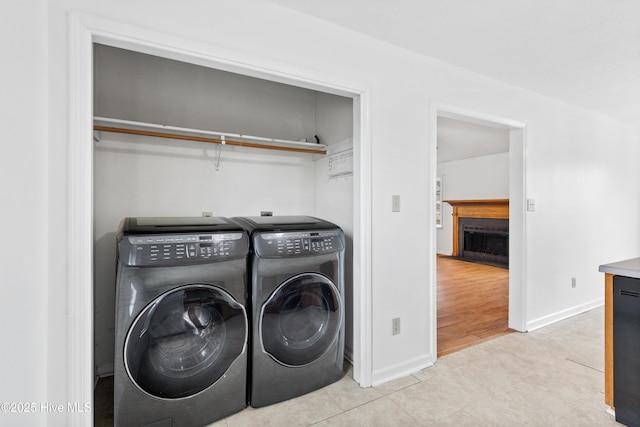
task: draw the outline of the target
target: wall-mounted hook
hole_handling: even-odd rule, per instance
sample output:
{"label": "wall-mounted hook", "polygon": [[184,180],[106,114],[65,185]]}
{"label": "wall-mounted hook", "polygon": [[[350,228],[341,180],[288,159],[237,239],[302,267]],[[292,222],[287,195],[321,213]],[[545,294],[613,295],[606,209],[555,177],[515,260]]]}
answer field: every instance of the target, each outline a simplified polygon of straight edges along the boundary
{"label": "wall-mounted hook", "polygon": [[219,171],[220,158],[221,154],[222,146],[226,144],[225,136],[223,134],[221,137],[221,142],[220,144],[216,144],[216,155],[214,165],[215,163],[215,171]]}

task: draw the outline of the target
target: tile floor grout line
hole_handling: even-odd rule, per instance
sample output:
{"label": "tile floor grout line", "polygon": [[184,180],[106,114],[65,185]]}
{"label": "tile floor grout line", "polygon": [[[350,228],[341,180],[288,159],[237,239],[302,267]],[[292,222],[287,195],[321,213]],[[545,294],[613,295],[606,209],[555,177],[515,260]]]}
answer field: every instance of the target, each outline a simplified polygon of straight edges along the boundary
{"label": "tile floor grout line", "polygon": [[587,368],[595,371],[604,374],[604,370],[601,370],[585,364],[571,359],[569,358],[565,358],[565,360],[583,366]]}
{"label": "tile floor grout line", "polygon": [[[405,414],[411,419],[415,422],[418,423],[419,421],[402,407],[396,403],[393,399],[389,398],[389,401],[396,407]],[[385,397],[389,397],[390,395],[398,391],[403,390],[405,389],[403,388],[404,389],[397,390],[390,394],[385,396]]]}
{"label": "tile floor grout line", "polygon": [[[366,402],[357,405],[347,410],[343,410],[339,413],[323,419],[313,423],[314,424],[308,424],[307,427],[312,427],[310,426],[316,425],[322,422],[327,421],[334,418],[356,409],[367,405],[376,401],[384,398],[389,396],[397,391],[403,390],[404,388],[395,391],[391,393],[383,395]],[[391,399],[389,399],[393,404],[408,415],[408,416],[416,421],[414,417],[407,413],[404,409],[400,407]]]}

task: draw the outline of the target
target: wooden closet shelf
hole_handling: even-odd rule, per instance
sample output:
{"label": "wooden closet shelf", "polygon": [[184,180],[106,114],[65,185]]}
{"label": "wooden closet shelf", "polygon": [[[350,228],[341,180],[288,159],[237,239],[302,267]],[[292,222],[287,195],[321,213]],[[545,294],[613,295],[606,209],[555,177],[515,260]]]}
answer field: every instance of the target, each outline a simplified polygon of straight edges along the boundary
{"label": "wooden closet shelf", "polygon": [[[237,146],[295,152],[314,154],[326,154],[326,145],[304,142],[275,139],[243,135],[168,126],[99,117],[94,117],[94,131],[100,131],[173,139]],[[238,138],[246,140],[241,142]],[[226,139],[230,137],[235,139]]]}

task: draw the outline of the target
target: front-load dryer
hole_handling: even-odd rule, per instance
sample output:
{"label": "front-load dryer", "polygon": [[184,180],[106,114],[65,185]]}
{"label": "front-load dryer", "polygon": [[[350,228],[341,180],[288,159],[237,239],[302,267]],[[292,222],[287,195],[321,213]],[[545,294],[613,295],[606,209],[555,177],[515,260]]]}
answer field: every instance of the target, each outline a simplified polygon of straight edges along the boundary
{"label": "front-load dryer", "polygon": [[114,420],[116,426],[202,426],[239,411],[247,406],[248,325],[246,271],[249,242],[247,233],[239,226],[224,218],[124,218],[117,233],[118,259],[117,263],[114,386]]}
{"label": "front-load dryer", "polygon": [[232,217],[250,233],[252,253],[250,261],[252,321],[249,404],[254,407],[260,407],[293,398],[318,389],[339,380],[343,375],[344,339],[344,234],[337,225],[313,217],[299,216]]}

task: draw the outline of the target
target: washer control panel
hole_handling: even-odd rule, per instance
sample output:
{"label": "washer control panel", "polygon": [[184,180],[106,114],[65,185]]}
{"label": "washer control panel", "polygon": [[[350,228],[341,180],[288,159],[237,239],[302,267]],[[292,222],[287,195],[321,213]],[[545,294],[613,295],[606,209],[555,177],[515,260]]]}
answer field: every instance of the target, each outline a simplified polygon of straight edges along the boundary
{"label": "washer control panel", "polygon": [[264,258],[277,257],[307,256],[340,251],[344,249],[344,236],[341,230],[321,230],[317,231],[287,232],[264,232],[257,234],[254,239],[254,249],[257,255]]}
{"label": "washer control panel", "polygon": [[185,234],[128,236],[120,241],[120,247],[121,261],[131,266],[178,265],[195,264],[245,256],[248,254],[248,238],[245,232],[230,232],[228,233],[196,234]]}

